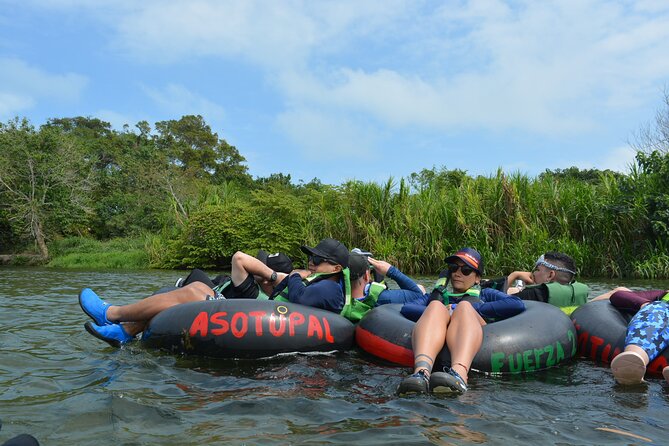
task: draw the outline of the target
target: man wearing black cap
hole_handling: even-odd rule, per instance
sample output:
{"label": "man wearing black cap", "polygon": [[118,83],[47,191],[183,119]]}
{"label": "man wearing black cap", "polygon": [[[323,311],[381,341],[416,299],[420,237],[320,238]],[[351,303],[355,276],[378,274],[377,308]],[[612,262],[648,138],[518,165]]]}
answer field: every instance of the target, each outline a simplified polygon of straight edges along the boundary
{"label": "man wearing black cap", "polygon": [[[82,309],[93,321],[85,323],[85,329],[92,335],[116,347],[134,340],[135,336],[144,330],[147,323],[156,315],[163,310],[182,303],[207,300],[215,300],[225,298],[204,272],[195,269],[187,279],[188,283],[172,291],[150,296],[133,304],[118,306],[107,304],[90,289],[83,289],[79,296],[79,303]],[[233,256],[233,279],[218,286],[223,290],[230,288],[227,292],[230,296],[254,298],[265,296],[260,290],[271,294],[273,287],[286,277],[287,273],[278,273],[276,269],[292,270],[292,263],[288,257],[282,254],[271,255],[261,250],[257,258],[238,252]],[[232,285],[226,287],[225,283]]]}
{"label": "man wearing black cap", "polygon": [[278,299],[339,313],[344,309],[346,291],[350,284],[348,276],[349,252],[346,246],[337,240],[330,238],[324,238],[314,248],[304,245],[300,248],[308,257],[308,271],[295,271],[288,276],[288,280],[279,285],[277,289],[287,285],[287,289],[280,290],[281,294],[276,298]]}

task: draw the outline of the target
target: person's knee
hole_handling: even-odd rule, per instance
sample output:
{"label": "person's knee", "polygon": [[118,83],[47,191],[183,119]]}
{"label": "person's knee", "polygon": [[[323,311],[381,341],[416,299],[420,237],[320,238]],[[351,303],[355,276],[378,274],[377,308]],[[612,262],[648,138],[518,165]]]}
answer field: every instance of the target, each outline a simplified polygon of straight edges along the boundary
{"label": "person's knee", "polygon": [[245,258],[249,256],[242,251],[238,251],[233,254],[231,261],[233,267],[238,267],[242,266],[243,263]]}
{"label": "person's knee", "polygon": [[457,304],[457,305],[454,311],[465,312],[473,312],[475,311],[473,305],[468,301],[462,301]]}
{"label": "person's knee", "polygon": [[445,305],[438,301],[432,301],[428,306],[423,314],[426,315],[426,318],[437,318],[439,319],[448,320],[449,316],[448,308]]}
{"label": "person's knee", "polygon": [[184,287],[191,295],[194,300],[204,300],[209,295],[215,295],[214,291],[207,285],[201,282],[194,282]]}

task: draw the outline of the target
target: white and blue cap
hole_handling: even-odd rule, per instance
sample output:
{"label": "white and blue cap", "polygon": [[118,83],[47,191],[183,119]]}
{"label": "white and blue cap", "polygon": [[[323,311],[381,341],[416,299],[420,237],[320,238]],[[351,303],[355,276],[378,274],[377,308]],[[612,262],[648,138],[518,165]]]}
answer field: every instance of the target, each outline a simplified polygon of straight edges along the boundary
{"label": "white and blue cap", "polygon": [[546,260],[544,255],[542,254],[537,260],[535,263],[535,268],[540,265],[541,265],[547,268],[555,271],[568,273],[576,276],[576,272],[566,268],[557,266],[557,265],[551,263]]}
{"label": "white and blue cap", "polygon": [[356,247],[351,250],[352,253],[361,255],[367,257],[373,257],[373,255],[371,252],[362,250],[361,249]]}

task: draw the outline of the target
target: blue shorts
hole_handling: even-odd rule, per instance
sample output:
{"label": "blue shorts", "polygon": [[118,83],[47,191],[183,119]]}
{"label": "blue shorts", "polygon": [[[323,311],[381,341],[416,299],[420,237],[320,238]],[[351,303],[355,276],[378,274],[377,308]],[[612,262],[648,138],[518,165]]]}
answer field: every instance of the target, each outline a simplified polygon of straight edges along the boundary
{"label": "blue shorts", "polygon": [[634,345],[643,349],[648,355],[650,361],[656,358],[669,344],[669,303],[664,301],[655,301],[649,303],[639,310],[629,323],[625,340],[625,345]]}

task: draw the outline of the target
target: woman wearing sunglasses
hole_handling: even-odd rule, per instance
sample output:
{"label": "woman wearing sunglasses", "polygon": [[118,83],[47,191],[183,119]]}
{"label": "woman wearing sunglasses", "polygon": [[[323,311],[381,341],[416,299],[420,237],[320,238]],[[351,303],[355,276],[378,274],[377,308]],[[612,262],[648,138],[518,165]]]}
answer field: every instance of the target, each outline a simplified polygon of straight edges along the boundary
{"label": "woman wearing sunglasses", "polygon": [[[524,311],[525,306],[519,298],[490,288],[479,291],[478,287],[483,271],[483,261],[479,252],[471,248],[463,248],[453,255],[446,258],[447,269],[442,272],[429,299],[429,303],[417,322],[412,335],[412,344],[414,355],[414,373],[402,381],[397,392],[403,394],[409,393],[448,392],[452,391],[462,393],[467,392],[468,374],[473,359],[481,346],[483,338],[483,326],[488,323],[507,318]],[[451,359],[451,367],[439,372],[432,373],[435,359],[444,346],[448,347]],[[416,305],[405,305],[401,312],[406,315],[416,311]]]}

